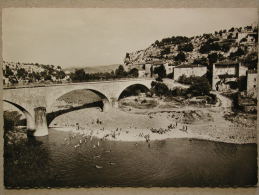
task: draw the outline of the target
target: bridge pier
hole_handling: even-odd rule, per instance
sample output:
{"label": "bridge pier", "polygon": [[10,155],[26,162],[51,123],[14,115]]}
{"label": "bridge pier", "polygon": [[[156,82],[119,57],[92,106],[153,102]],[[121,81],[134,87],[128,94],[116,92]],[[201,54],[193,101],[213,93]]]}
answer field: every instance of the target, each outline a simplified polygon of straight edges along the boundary
{"label": "bridge pier", "polygon": [[103,99],[103,106],[102,111],[104,112],[108,112],[110,110],[111,106],[109,101],[105,99],[104,101]]}
{"label": "bridge pier", "polygon": [[46,108],[44,107],[38,107],[34,109],[35,113],[35,131],[33,135],[36,136],[44,136],[48,135],[48,129],[46,115]]}
{"label": "bridge pier", "polygon": [[113,108],[119,108],[119,104],[117,100],[116,99],[113,103]]}
{"label": "bridge pier", "polygon": [[115,109],[119,107],[118,101],[117,98],[111,98],[111,102],[110,100],[112,108],[116,108]]}

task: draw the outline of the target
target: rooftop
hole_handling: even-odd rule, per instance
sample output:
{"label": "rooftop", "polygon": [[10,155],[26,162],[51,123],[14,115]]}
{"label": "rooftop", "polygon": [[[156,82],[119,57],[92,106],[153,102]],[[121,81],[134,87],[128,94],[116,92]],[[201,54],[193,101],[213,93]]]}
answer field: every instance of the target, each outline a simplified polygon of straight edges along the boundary
{"label": "rooftop", "polygon": [[201,67],[205,67],[207,66],[196,64],[185,64],[177,66],[174,68],[190,68]]}
{"label": "rooftop", "polygon": [[146,62],[147,64],[160,65],[161,65],[165,63],[161,60],[156,60],[158,61],[150,61]]}
{"label": "rooftop", "polygon": [[227,65],[236,65],[240,63],[236,61],[221,61],[214,64],[217,65],[224,65],[222,66]]}

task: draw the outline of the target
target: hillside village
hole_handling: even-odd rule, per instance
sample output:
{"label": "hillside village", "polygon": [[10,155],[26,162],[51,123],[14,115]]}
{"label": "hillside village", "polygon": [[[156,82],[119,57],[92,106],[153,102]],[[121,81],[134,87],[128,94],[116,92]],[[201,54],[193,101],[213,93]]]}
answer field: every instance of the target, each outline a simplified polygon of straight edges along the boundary
{"label": "hillside village", "polygon": [[211,85],[212,89],[225,93],[232,90],[240,91],[239,96],[245,99],[255,99],[257,96],[257,66],[258,58],[257,54],[258,34],[258,30],[257,26],[252,25],[238,28],[233,28],[226,30],[215,31],[214,33],[191,37],[184,37],[180,36],[162,39],[161,41],[156,41],[147,48],[146,49],[126,54],[124,61],[126,70],[137,69],[140,77],[170,78],[176,81],[180,81],[184,78],[197,77],[203,77],[207,78]]}

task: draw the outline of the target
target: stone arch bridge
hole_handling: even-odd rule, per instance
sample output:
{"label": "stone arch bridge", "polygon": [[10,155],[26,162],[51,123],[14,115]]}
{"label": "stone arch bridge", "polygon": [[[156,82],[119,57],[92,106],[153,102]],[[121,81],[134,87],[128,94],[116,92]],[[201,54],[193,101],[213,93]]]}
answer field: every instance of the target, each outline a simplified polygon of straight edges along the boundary
{"label": "stone arch bridge", "polygon": [[56,100],[63,95],[72,91],[77,90],[84,89],[89,90],[95,93],[102,99],[103,103],[103,111],[108,111],[112,107],[118,107],[118,101],[121,94],[125,89],[133,85],[141,85],[150,90],[152,79],[129,79],[125,80],[106,81],[96,82],[86,82],[76,83],[60,84],[38,87],[32,87],[8,88],[4,88],[3,93],[3,101],[7,102],[13,105],[23,112],[26,118],[28,130],[33,130],[33,136],[44,136],[48,134],[48,128],[46,116],[46,113],[50,112],[51,108]]}

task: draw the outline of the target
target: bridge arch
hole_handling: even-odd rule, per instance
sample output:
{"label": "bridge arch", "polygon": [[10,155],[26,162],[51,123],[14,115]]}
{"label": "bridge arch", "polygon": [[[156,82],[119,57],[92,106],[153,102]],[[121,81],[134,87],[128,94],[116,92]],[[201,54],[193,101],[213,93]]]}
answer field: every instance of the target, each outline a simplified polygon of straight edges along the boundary
{"label": "bridge arch", "polygon": [[[63,96],[74,91],[85,90],[91,91],[92,92],[98,96],[101,99],[91,103],[87,103],[87,105],[83,105],[71,108],[60,110],[54,111],[47,113],[47,123],[48,125],[57,117],[63,114],[77,110],[89,107],[101,106],[102,111],[107,111],[110,107],[110,102],[108,97],[102,93],[97,90],[89,88],[84,88],[82,89],[73,89],[69,91],[64,92],[54,99],[54,97],[51,101],[51,104],[48,106],[52,107],[57,100]],[[97,102],[102,102],[99,106],[97,103]]]}
{"label": "bridge arch", "polygon": [[24,116],[25,114],[26,121],[26,125],[28,130],[34,130],[35,128],[35,122],[34,115],[33,111],[28,108],[24,108],[23,106],[19,105],[18,104],[8,100],[2,100],[5,102],[10,104],[14,106],[22,112],[23,112]]}
{"label": "bridge arch", "polygon": [[[48,101],[47,99],[48,104],[48,108],[50,108],[51,108],[56,101],[61,97],[65,95],[74,91],[81,90],[86,90],[90,91],[94,93],[98,96],[99,96],[104,105],[110,103],[110,98],[104,93],[103,93],[96,89],[90,88],[83,86],[85,87],[76,88],[72,88],[71,90],[71,88],[64,90],[61,91],[57,90],[53,93],[48,95],[50,96],[47,97]],[[48,110],[50,109],[46,109]]]}
{"label": "bridge arch", "polygon": [[132,87],[132,88],[134,87],[138,87],[143,90],[143,89],[147,91],[150,91],[151,87],[151,83],[150,85],[145,83],[134,83],[136,84],[131,84],[123,88],[117,93],[116,98],[117,101],[122,98],[122,96],[123,92],[124,92],[128,89]]}

